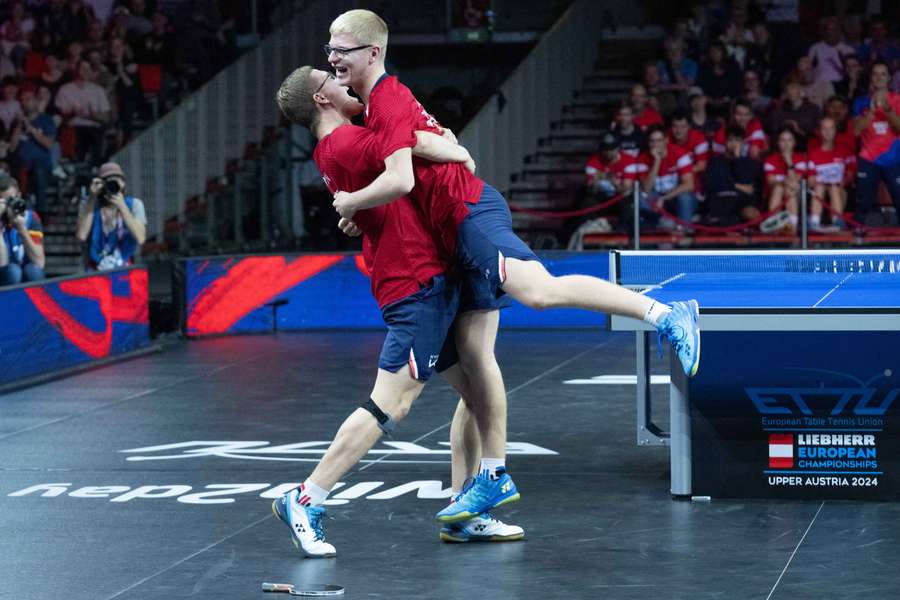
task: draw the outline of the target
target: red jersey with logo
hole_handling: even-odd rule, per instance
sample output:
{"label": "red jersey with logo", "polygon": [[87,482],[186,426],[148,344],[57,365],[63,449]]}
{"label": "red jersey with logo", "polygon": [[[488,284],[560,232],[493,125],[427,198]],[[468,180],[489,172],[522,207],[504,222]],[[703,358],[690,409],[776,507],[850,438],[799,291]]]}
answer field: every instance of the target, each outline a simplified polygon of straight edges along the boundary
{"label": "red jersey with logo", "polygon": [[[749,154],[749,148],[754,147],[764,151],[768,148],[768,139],[759,120],[754,118],[749,121],[745,131],[745,137],[743,155]],[[726,142],[726,125],[723,123],[713,136],[713,152],[717,154],[724,154]]]}
{"label": "red jersey with logo", "polygon": [[795,152],[792,156],[790,165],[780,153],[773,153],[765,160],[764,167],[764,171],[768,181],[768,176],[774,176],[776,182],[780,182],[784,181],[788,174],[789,169],[793,170],[801,177],[806,177],[809,175],[807,158],[804,154]]}
{"label": "red jersey with logo", "polygon": [[[661,160],[653,190],[658,194],[664,194],[677,187],[681,177],[692,172],[693,162],[691,154],[668,142],[666,154]],[[641,156],[640,160],[644,166],[642,176],[646,176],[647,172],[651,170],[655,159],[647,152]]]}
{"label": "red jersey with logo", "polygon": [[[356,212],[353,220],[363,233],[363,255],[370,274],[373,294],[380,308],[417,292],[429,283],[432,277],[445,272],[445,266],[440,260],[438,250],[429,231],[424,227],[414,202],[404,196],[388,204]],[[314,152],[314,159],[331,193],[339,191],[352,192],[368,186],[384,169],[379,140],[367,129],[351,125],[343,125],[319,141]]]}
{"label": "red jersey with logo", "polygon": [[687,137],[681,144],[675,139],[670,128],[668,135],[668,142],[691,154],[694,163],[708,160],[710,153],[710,147],[705,135],[697,129],[689,128]]}
{"label": "red jersey with logo", "polygon": [[855,173],[856,157],[852,152],[843,146],[836,145],[832,150],[826,150],[820,147],[811,150],[808,155],[807,168],[808,176],[815,176],[817,183],[828,184],[843,184],[851,179]]}
{"label": "red jersey with logo", "polygon": [[[879,107],[876,111],[873,120],[860,134],[860,151],[859,156],[865,160],[884,165],[896,165],[900,156],[900,136],[892,127],[883,109]],[[867,116],[871,109],[871,95],[866,95],[856,99],[853,104],[852,113],[854,117]],[[894,114],[900,113],[900,95],[889,91],[886,100]]]}
{"label": "red jersey with logo", "polygon": [[610,162],[606,162],[600,153],[592,155],[588,160],[585,167],[585,173],[589,181],[596,174],[606,174],[611,180],[634,181],[638,179],[639,174],[646,170],[645,166],[634,158],[620,150],[617,160]]}
{"label": "red jersey with logo", "polygon": [[635,115],[633,120],[635,124],[643,130],[645,130],[652,125],[663,125],[664,121],[660,113],[649,106],[645,106],[643,110],[639,114]]}
{"label": "red jersey with logo", "polygon": [[[458,226],[469,213],[465,203],[478,203],[485,183],[470,173],[462,163],[435,163],[420,159],[414,159],[415,187],[410,195],[420,206],[428,225],[440,241],[441,247],[452,257],[455,253]],[[430,115],[416,99],[409,89],[393,76],[382,76],[371,92],[365,114],[366,127],[375,133],[380,143],[380,157],[381,161],[401,148],[413,148],[416,143],[415,131],[429,131],[441,135],[444,131],[435,118]]]}

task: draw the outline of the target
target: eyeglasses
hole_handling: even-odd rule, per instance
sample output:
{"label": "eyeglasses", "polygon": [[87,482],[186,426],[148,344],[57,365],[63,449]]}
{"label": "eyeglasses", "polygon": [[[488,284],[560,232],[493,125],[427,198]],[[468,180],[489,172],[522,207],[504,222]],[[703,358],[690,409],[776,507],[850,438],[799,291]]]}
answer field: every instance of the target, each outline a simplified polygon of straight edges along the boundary
{"label": "eyeglasses", "polygon": [[372,45],[364,45],[350,48],[333,47],[326,43],[323,48],[326,55],[330,57],[331,53],[333,52],[340,56],[346,56],[350,53],[356,51],[372,47]]}
{"label": "eyeglasses", "polygon": [[324,86],[329,80],[330,79],[334,79],[335,75],[331,72],[327,72],[325,77],[320,85],[315,91],[313,95],[317,94],[322,90]]}

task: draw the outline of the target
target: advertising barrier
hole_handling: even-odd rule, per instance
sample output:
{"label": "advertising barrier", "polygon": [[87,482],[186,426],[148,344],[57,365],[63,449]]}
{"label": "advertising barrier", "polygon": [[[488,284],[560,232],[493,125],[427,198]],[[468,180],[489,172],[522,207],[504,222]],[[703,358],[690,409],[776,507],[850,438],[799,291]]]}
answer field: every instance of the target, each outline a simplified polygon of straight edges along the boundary
{"label": "advertising barrier", "polygon": [[[361,254],[336,253],[331,254],[263,255],[190,258],[179,262],[178,276],[182,286],[182,329],[188,335],[194,337],[239,333],[267,332],[275,330],[342,329],[370,329],[383,327],[381,314],[371,294],[369,276]],[[605,315],[570,309],[558,309],[539,312],[514,303],[502,312],[502,327],[525,328],[560,328],[605,327]],[[608,256],[606,252],[546,252],[540,256],[550,272],[556,275],[579,273],[604,278],[608,277]]]}
{"label": "advertising barrier", "polygon": [[45,375],[117,356],[149,346],[148,301],[148,273],[145,267],[132,267],[117,270],[0,289],[0,387],[38,376]]}

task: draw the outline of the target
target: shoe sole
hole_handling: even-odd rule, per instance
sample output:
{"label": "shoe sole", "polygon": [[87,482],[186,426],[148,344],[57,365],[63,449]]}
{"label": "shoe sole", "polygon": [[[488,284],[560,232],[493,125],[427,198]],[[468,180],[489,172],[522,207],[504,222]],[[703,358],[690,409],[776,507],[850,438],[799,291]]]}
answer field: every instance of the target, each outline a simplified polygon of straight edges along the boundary
{"label": "shoe sole", "polygon": [[488,542],[510,542],[522,540],[524,537],[524,532],[507,536],[502,536],[498,535],[492,536],[471,536],[467,538],[457,537],[454,536],[441,531],[440,536],[441,541],[448,543]]}
{"label": "shoe sole", "polygon": [[482,514],[482,512],[486,512],[507,504],[520,500],[520,495],[518,492],[513,495],[490,507],[486,507],[485,511],[475,513],[467,512],[463,512],[452,515],[437,516],[437,521],[446,524],[450,524],[471,519],[476,517]]}
{"label": "shoe sole", "polygon": [[[336,552],[320,555],[307,553],[298,542],[297,538],[291,535],[291,540],[295,548],[301,552],[306,558],[331,558],[336,556]],[[280,515],[276,507],[277,499],[271,503],[272,511],[276,518],[285,523],[290,527]]]}
{"label": "shoe sole", "polygon": [[697,325],[697,334],[696,357],[690,373],[687,377],[694,377],[698,371],[700,359],[700,352],[701,336],[699,330],[699,304],[695,301],[691,301],[692,317]]}

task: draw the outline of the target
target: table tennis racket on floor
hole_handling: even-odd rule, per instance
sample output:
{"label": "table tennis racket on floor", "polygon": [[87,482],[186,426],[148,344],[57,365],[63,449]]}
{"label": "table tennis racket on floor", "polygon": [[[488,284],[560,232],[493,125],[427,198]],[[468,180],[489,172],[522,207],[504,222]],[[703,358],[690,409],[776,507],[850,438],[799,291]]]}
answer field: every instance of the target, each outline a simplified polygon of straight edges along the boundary
{"label": "table tennis racket on floor", "polygon": [[297,586],[287,583],[272,583],[264,582],[262,585],[262,592],[286,593],[293,596],[324,596],[343,595],[345,591],[343,586],[331,584],[320,584],[316,583],[302,586]]}

